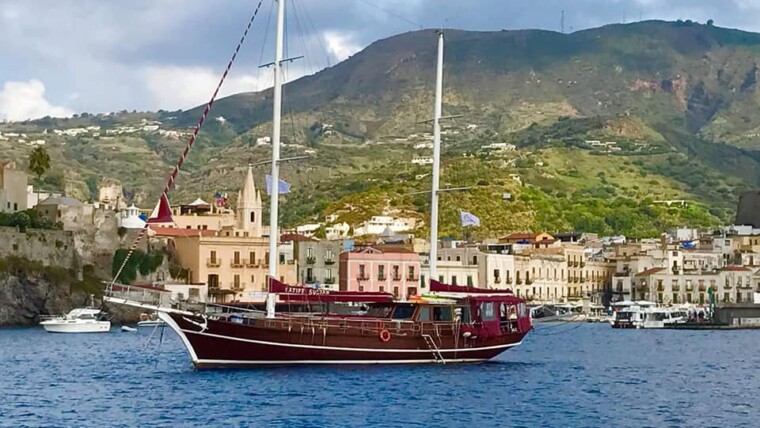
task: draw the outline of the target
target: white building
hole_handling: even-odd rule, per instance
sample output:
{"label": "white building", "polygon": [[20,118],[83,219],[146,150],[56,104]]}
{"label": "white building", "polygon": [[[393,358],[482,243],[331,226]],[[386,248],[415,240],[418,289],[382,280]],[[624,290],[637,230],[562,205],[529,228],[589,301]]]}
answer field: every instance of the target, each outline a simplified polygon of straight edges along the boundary
{"label": "white building", "polygon": [[299,226],[296,227],[296,232],[299,234],[309,237],[313,237],[315,233],[322,225],[321,223],[315,223],[313,224],[307,224]]}
{"label": "white building", "polygon": [[414,144],[413,148],[416,149],[432,149],[433,147],[433,143],[431,142],[422,142]]}
{"label": "white building", "polygon": [[326,235],[326,239],[331,240],[340,239],[349,237],[350,225],[344,222],[342,223],[336,224],[325,227]]}
{"label": "white building", "polygon": [[256,139],[256,145],[262,145],[271,144],[271,138],[270,136],[266,136],[264,137],[260,137]]}
{"label": "white building", "polygon": [[119,217],[119,226],[128,229],[143,229],[145,226],[145,222],[140,216],[140,212],[138,208],[132,203]]}
{"label": "white building", "polygon": [[432,165],[433,161],[432,157],[414,157],[411,161],[412,164],[423,165]]}
{"label": "white building", "polygon": [[395,233],[408,231],[414,229],[416,225],[416,219],[402,218],[396,219],[389,216],[373,216],[369,221],[365,221],[362,225],[354,229],[354,236],[371,235],[379,235],[385,231],[388,228]]}

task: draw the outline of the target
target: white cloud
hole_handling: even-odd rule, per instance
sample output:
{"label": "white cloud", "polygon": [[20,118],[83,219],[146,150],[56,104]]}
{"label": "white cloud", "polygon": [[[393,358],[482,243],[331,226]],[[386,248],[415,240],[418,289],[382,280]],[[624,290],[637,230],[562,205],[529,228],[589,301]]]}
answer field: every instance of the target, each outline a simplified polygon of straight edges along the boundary
{"label": "white cloud", "polygon": [[327,31],[323,33],[323,37],[326,43],[326,48],[329,52],[331,54],[341,62],[360,50],[361,46],[355,42],[351,34],[349,33],[334,31]]}
{"label": "white cloud", "polygon": [[44,83],[38,80],[33,79],[25,82],[13,81],[6,81],[0,94],[0,120],[16,121],[39,118],[44,116],[61,117],[71,116],[72,112],[65,107],[52,105],[45,97],[45,87]]}
{"label": "white cloud", "polygon": [[[155,66],[143,69],[141,74],[151,98],[150,104],[156,108],[171,110],[192,108],[207,102],[215,89],[221,76],[221,71],[205,67]],[[250,92],[262,90],[272,86],[273,80],[272,72],[268,69],[262,69],[258,75],[235,75],[235,69],[227,77],[218,97],[226,96],[243,92]],[[286,81],[290,81],[304,75],[303,66],[288,65],[284,70]]]}

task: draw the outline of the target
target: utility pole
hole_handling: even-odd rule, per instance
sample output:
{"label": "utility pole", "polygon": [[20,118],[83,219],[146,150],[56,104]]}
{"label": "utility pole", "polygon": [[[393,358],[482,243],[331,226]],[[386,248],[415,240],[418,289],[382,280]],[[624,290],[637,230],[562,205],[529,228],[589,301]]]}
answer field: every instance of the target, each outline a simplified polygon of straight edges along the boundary
{"label": "utility pole", "polygon": [[565,12],[563,9],[561,12],[561,31],[564,35],[565,33]]}

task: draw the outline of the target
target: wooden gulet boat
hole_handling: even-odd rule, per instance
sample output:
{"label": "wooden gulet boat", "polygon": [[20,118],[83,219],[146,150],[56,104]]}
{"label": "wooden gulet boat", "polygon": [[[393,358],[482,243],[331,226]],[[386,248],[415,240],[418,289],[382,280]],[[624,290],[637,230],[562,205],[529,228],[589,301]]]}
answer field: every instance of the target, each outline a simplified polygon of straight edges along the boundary
{"label": "wooden gulet boat", "polygon": [[[463,287],[449,286],[431,281],[431,291],[439,291],[434,299],[428,300],[424,297],[407,302],[393,301],[391,295],[351,295],[286,285],[271,278],[271,291],[288,290],[277,295],[294,303],[315,302],[337,302],[374,300],[365,315],[346,315],[281,313],[270,319],[259,311],[241,311],[219,315],[184,313],[180,311],[159,311],[160,317],[178,333],[190,353],[194,365],[199,368],[233,366],[299,364],[394,364],[483,362],[522,342],[523,337],[531,330],[531,323],[525,302],[509,293]],[[320,294],[307,294],[315,291]]]}
{"label": "wooden gulet boat", "polygon": [[[294,364],[382,364],[469,363],[486,361],[519,344],[532,327],[526,303],[508,290],[494,290],[446,285],[435,280],[437,247],[433,243],[430,254],[430,296],[416,296],[408,301],[395,301],[392,294],[324,290],[288,285],[276,280],[278,253],[277,238],[278,186],[272,185],[270,214],[270,266],[266,312],[239,306],[208,305],[205,312],[193,312],[162,305],[143,288],[111,284],[104,300],[157,312],[160,318],[177,333],[188,350],[194,365],[199,368]],[[437,242],[438,189],[440,157],[440,130],[443,66],[443,34],[439,33],[435,108],[433,121],[434,135],[434,155],[431,212],[431,243]],[[272,159],[272,183],[278,183],[280,134],[282,39],[284,3],[279,0],[274,68]],[[370,303],[366,312],[347,314],[282,311],[275,313],[275,303],[278,298],[282,302],[300,305],[342,303]]]}

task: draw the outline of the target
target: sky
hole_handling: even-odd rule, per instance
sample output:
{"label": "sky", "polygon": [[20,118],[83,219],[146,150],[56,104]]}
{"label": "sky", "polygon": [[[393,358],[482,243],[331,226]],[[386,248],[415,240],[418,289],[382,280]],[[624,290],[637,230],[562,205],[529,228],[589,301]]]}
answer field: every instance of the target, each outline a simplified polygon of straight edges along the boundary
{"label": "sky", "polygon": [[[207,102],[259,0],[0,0],[0,120],[22,120],[50,115],[60,117],[84,112],[96,113],[126,110],[146,111],[188,109]],[[491,30],[537,28],[560,31],[562,9],[565,13],[565,30],[569,32],[608,24],[651,19],[691,19],[702,23],[713,18],[715,25],[760,32],[760,0],[286,0],[286,57],[305,56],[287,67],[287,81],[337,63],[379,39],[421,28],[453,28],[469,30]],[[274,28],[274,0],[264,1],[221,95],[260,90],[272,85],[272,71],[258,67],[273,60]]]}

